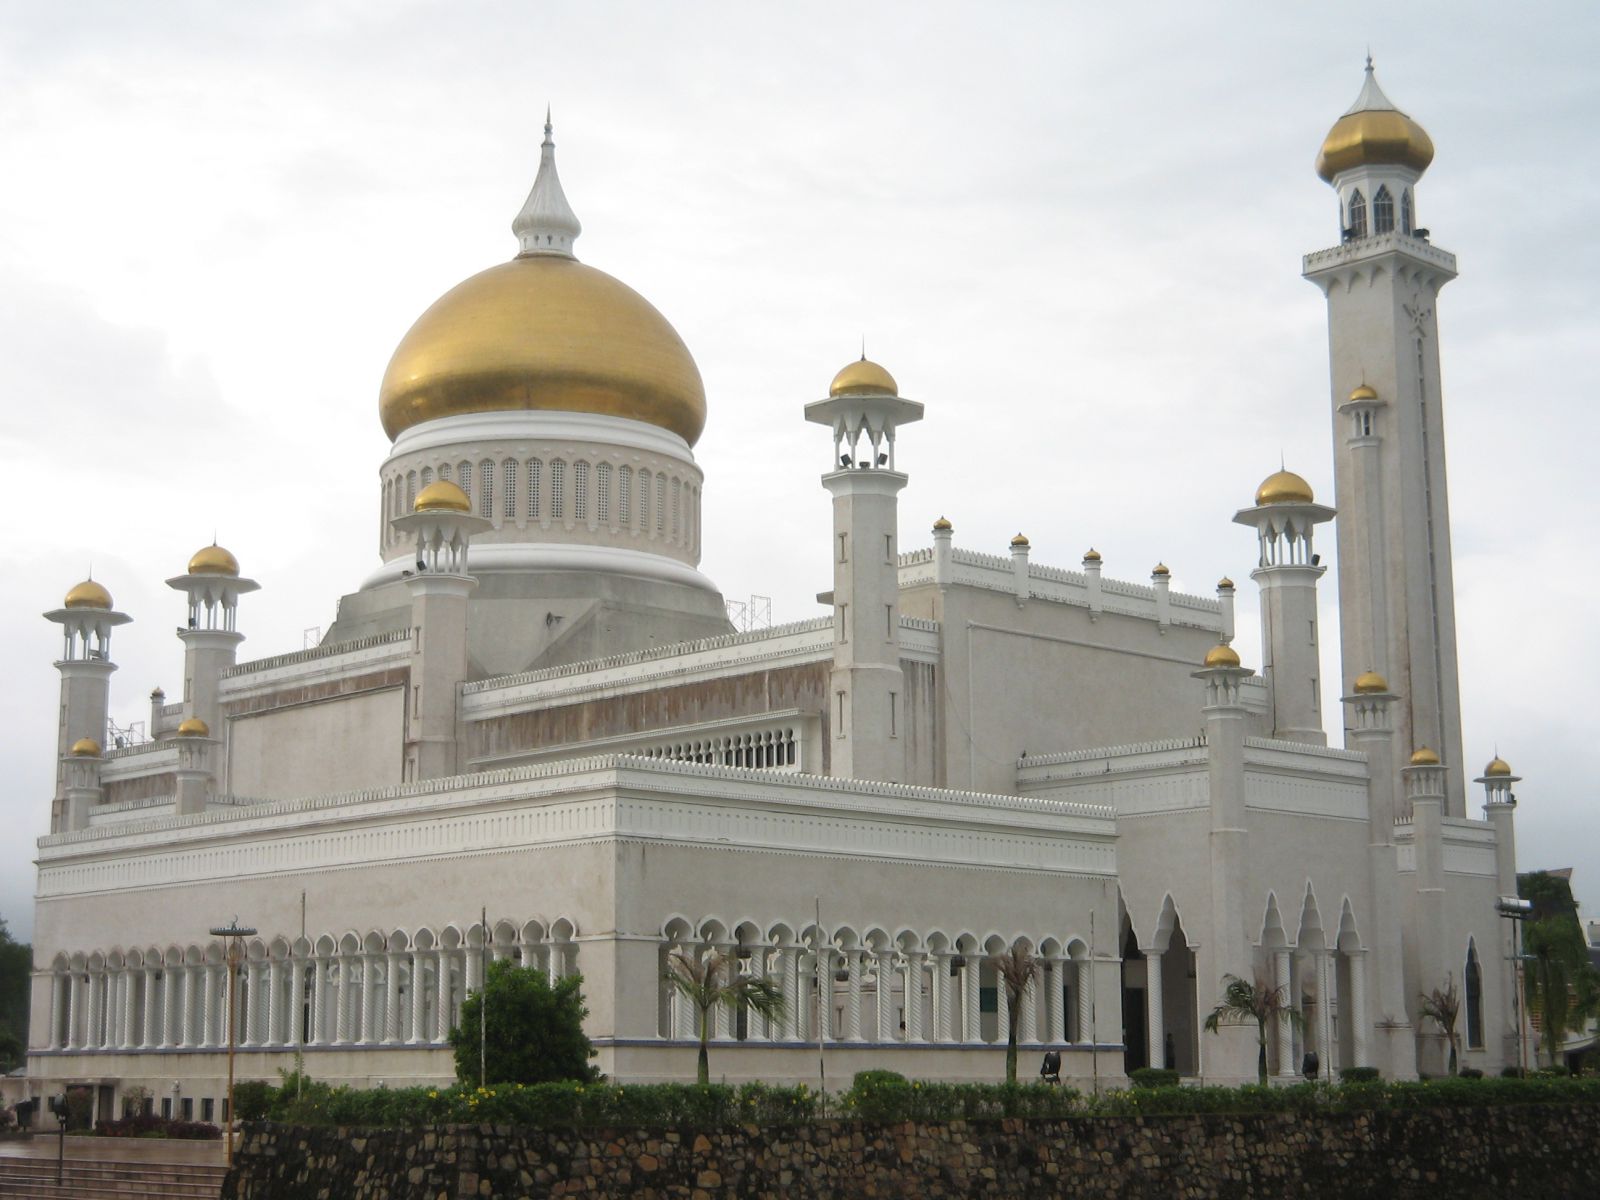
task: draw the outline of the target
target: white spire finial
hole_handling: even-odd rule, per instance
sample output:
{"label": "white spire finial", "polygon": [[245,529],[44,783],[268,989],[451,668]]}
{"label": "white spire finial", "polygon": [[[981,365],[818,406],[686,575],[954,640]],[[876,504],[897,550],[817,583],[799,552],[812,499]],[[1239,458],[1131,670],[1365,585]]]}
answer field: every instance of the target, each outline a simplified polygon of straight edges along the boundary
{"label": "white spire finial", "polygon": [[519,241],[519,256],[550,255],[573,258],[573,243],[581,231],[581,224],[564,195],[555,164],[553,135],[549,106],[547,110],[539,167],[533,187],[511,226]]}
{"label": "white spire finial", "polygon": [[1369,46],[1366,57],[1363,86],[1356,100],[1346,112],[1346,115],[1364,111],[1398,111],[1376,82],[1373,60]]}

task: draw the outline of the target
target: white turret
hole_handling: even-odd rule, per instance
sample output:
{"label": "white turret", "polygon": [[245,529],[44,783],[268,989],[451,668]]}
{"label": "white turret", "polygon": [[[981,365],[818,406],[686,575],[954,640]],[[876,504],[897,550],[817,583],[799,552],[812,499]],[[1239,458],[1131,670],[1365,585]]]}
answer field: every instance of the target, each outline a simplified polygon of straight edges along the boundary
{"label": "white turret", "polygon": [[220,705],[220,681],[225,670],[235,664],[238,646],[245,636],[236,629],[237,599],[243,594],[258,590],[259,584],[240,575],[239,563],[233,554],[214,542],[198,550],[187,563],[186,573],[166,580],[168,586],[187,595],[188,605],[186,625],[176,631],[185,648],[183,719],[199,718],[209,730],[223,730],[224,720]]}
{"label": "white turret", "polygon": [[833,537],[835,632],[830,711],[832,776],[900,782],[905,776],[903,674],[900,666],[897,519],[897,494],[909,480],[894,468],[897,427],[922,419],[923,405],[898,397],[896,382],[884,368],[863,358],[844,367],[833,379],[828,397],[805,406],[806,420],[831,428],[835,466],[821,478],[833,497],[834,529]]}
{"label": "white turret", "polygon": [[518,238],[521,255],[551,255],[574,258],[573,244],[582,231],[582,226],[566,198],[556,169],[550,114],[547,108],[539,168],[532,189],[512,224],[512,229]]}
{"label": "white turret", "polygon": [[1438,291],[1456,275],[1455,256],[1430,244],[1427,231],[1417,227],[1414,187],[1433,158],[1433,145],[1420,125],[1394,107],[1378,86],[1369,62],[1360,96],[1328,133],[1317,160],[1318,173],[1339,193],[1339,243],[1305,257],[1303,274],[1324,292],[1328,304],[1335,458],[1342,676],[1348,680],[1369,669],[1384,674],[1400,698],[1395,714],[1396,736],[1402,746],[1428,745],[1445,764],[1446,816],[1465,816],[1453,583],[1436,310]]}
{"label": "white turret", "polygon": [[1333,518],[1335,510],[1315,503],[1310,485],[1299,475],[1281,469],[1264,480],[1256,492],[1255,505],[1237,512],[1233,520],[1258,532],[1258,564],[1251,576],[1259,584],[1264,672],[1270,688],[1274,738],[1326,745],[1320,703],[1319,659],[1316,584],[1325,570],[1314,550],[1314,527]]}
{"label": "white turret", "polygon": [[[45,618],[62,626],[64,635],[63,655],[55,664],[61,676],[61,718],[58,728],[58,771],[51,826],[52,833],[68,827],[67,760],[75,755],[72,748],[86,740],[95,744],[95,762],[106,737],[109,702],[109,677],[116,668],[110,657],[110,640],[112,628],[130,621],[130,617],[114,610],[112,597],[106,588],[91,577],[69,589],[60,608],[44,613]],[[79,796],[79,808],[88,802],[88,796]]]}

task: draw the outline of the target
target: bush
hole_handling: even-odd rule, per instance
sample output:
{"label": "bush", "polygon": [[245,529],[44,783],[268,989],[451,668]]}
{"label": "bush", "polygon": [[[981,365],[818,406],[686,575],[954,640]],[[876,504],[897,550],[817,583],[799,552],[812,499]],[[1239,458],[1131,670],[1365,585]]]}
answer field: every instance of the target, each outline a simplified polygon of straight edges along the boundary
{"label": "bush", "polygon": [[240,1120],[259,1120],[267,1116],[274,1100],[277,1089],[265,1081],[256,1080],[240,1081],[234,1087],[234,1111]]}
{"label": "bush", "polygon": [[1180,1081],[1179,1071],[1172,1069],[1148,1067],[1134,1069],[1129,1076],[1134,1086],[1140,1088],[1154,1088],[1178,1086]]}
{"label": "bush", "polygon": [[[499,1085],[509,1083],[531,1084],[561,1080],[597,1080],[599,1072],[588,1062],[596,1054],[582,1027],[587,1010],[581,995],[582,975],[568,975],[552,984],[543,970],[517,967],[509,959],[489,963],[484,989],[470,993],[461,1006],[460,1025],[450,1030],[449,1040],[454,1052],[457,1078],[460,1084]],[[480,1016],[487,1004],[485,1027],[480,1030]]]}
{"label": "bush", "polygon": [[1339,1072],[1340,1083],[1365,1083],[1377,1081],[1380,1077],[1380,1070],[1375,1067],[1365,1067],[1354,1066],[1341,1068]]}
{"label": "bush", "polygon": [[1459,1077],[1465,1079],[1482,1079],[1484,1075],[1483,1069],[1468,1067],[1462,1068],[1459,1072]]}
{"label": "bush", "polygon": [[204,1122],[173,1120],[152,1114],[140,1114],[116,1120],[104,1120],[96,1123],[95,1132],[99,1136],[119,1138],[162,1138],[192,1140],[221,1139],[221,1130],[217,1125]]}

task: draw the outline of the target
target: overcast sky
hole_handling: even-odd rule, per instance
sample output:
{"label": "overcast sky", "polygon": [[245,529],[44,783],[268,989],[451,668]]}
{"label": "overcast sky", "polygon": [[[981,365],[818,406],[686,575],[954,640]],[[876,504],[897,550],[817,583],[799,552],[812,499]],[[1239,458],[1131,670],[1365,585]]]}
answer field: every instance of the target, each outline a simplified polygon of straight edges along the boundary
{"label": "overcast sky", "polygon": [[[1222,573],[1242,581],[1240,649],[1258,667],[1252,536],[1229,521],[1281,456],[1332,502],[1325,302],[1300,276],[1300,255],[1337,242],[1335,198],[1311,168],[1322,135],[1356,95],[1369,42],[1384,89],[1431,132],[1438,156],[1418,190],[1418,219],[1461,264],[1440,305],[1467,758],[1473,774],[1498,749],[1519,772],[1518,849],[1522,868],[1573,866],[1586,909],[1600,916],[1600,824],[1595,805],[1595,484],[1600,186],[1600,18],[1593,4],[1092,4],[51,3],[0,5],[0,445],[10,497],[0,634],[5,661],[0,917],[30,933],[33,839],[47,829],[55,746],[57,629],[40,618],[90,567],[135,621],[114,638],[113,717],[142,720],[154,685],[181,693],[180,596],[163,585],[214,532],[263,588],[240,604],[245,658],[295,650],[377,562],[378,385],[390,353],[415,317],[452,284],[515,253],[509,224],[533,179],[545,102],[553,103],[564,189],[585,225],[577,255],[636,287],[672,321],[698,360],[708,394],[704,571],[732,598],[770,594],[775,621],[809,618],[828,579],[827,434],[800,416],[862,340],[928,414],[901,438],[903,546],[915,548],[944,513],[960,546],[996,553],[1021,529],[1039,562],[1072,567],[1092,543],[1112,576],[1141,581],[1164,559],[1179,589],[1207,594]],[[1325,629],[1336,629],[1332,576],[1323,583]]]}

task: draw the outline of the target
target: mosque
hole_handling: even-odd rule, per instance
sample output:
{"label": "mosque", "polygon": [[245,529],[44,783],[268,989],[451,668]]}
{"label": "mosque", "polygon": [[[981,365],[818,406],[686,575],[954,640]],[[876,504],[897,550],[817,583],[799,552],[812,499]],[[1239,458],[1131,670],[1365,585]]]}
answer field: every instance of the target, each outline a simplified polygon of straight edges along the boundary
{"label": "mosque", "polygon": [[[513,223],[518,253],[449,290],[404,335],[382,379],[378,414],[393,444],[380,472],[376,566],[315,649],[238,662],[257,585],[223,546],[203,546],[170,581],[183,656],[182,698],[151,693],[148,741],[117,747],[107,740],[112,630],[128,621],[101,581],[80,582],[46,618],[62,627],[59,759],[49,835],[40,838],[29,1074],[39,1092],[87,1083],[106,1112],[137,1087],[172,1115],[221,1116],[227,1031],[224,950],[196,914],[236,912],[254,931],[236,975],[240,1077],[269,1079],[300,1061],[313,1077],[366,1086],[451,1080],[447,1031],[491,958],[582,977],[600,1069],[623,1082],[692,1078],[694,1025],[662,976],[669,952],[721,950],[783,991],[782,1015],[721,1014],[713,1070],[734,1079],[844,1082],[867,1066],[938,1079],[995,1079],[1010,1014],[990,956],[1022,941],[1039,962],[1019,1018],[1026,1051],[1060,1050],[1064,1075],[1087,1087],[1151,1063],[1217,1083],[1255,1078],[1255,1028],[1200,1029],[1230,974],[1279,989],[1301,1016],[1267,1030],[1270,1072],[1291,1079],[1314,1051],[1325,1073],[1359,1064],[1401,1079],[1445,1069],[1445,1039],[1418,1010],[1421,993],[1458,988],[1462,1064],[1494,1071],[1518,1058],[1518,1018],[1498,897],[1515,892],[1513,773],[1495,756],[1469,793],[1461,733],[1436,307],[1456,261],[1421,228],[1416,188],[1434,153],[1427,134],[1380,91],[1369,62],[1361,94],[1325,137],[1316,168],[1338,195],[1337,243],[1305,256],[1303,273],[1327,298],[1335,491],[1330,507],[1294,472],[1273,471],[1232,519],[1254,535],[1263,637],[1258,673],[1233,646],[1235,585],[1224,577],[1211,597],[1176,593],[1162,564],[1143,582],[1109,577],[1092,548],[1073,566],[1038,563],[1021,533],[999,555],[961,546],[946,519],[906,549],[896,509],[924,409],[876,362],[848,362],[805,410],[833,514],[826,616],[736,633],[715,585],[699,571],[704,476],[692,450],[709,414],[697,364],[668,321],[638,293],[574,255],[581,227],[559,181],[548,122],[535,185]],[[1334,746],[1320,699],[1317,527],[1336,529],[1343,699]]]}

